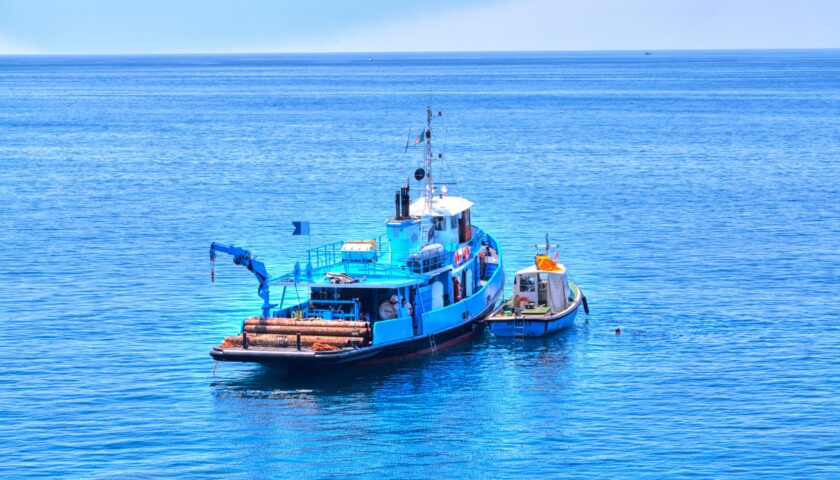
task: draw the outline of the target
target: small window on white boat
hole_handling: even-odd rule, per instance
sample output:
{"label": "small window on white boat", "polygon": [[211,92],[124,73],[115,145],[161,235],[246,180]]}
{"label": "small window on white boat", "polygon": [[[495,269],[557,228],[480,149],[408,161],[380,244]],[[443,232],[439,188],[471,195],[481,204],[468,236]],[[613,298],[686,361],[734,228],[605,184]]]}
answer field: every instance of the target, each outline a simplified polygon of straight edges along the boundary
{"label": "small window on white boat", "polygon": [[438,231],[445,231],[446,229],[446,225],[445,218],[443,217],[434,217],[434,229]]}
{"label": "small window on white boat", "polygon": [[535,280],[533,275],[523,275],[518,277],[519,281],[519,292],[535,292]]}
{"label": "small window on white boat", "polygon": [[455,230],[458,226],[459,218],[459,215],[455,215],[451,217],[450,218],[450,229]]}

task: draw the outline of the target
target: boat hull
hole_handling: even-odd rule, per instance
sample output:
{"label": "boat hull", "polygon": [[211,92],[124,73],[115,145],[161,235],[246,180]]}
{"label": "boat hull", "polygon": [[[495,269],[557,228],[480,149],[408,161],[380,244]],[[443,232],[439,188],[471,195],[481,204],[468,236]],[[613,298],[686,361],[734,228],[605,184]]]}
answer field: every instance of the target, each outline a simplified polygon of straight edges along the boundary
{"label": "boat hull", "polygon": [[291,369],[321,368],[325,367],[366,363],[384,363],[436,352],[470,339],[476,332],[483,328],[481,322],[497,308],[502,299],[504,282],[504,272],[500,267],[487,283],[473,295],[462,301],[424,315],[424,325],[440,325],[450,323],[452,318],[458,317],[461,321],[435,331],[388,343],[357,348],[315,352],[310,349],[298,350],[294,347],[280,348],[267,348],[253,347],[246,349],[240,346],[228,347],[216,346],[210,352],[210,356],[217,361],[244,362],[257,363],[272,367]]}
{"label": "boat hull", "polygon": [[493,334],[500,337],[539,337],[566,329],[573,325],[576,317],[578,308],[561,316],[550,319],[534,319],[512,320],[499,320],[487,321],[488,327]]}
{"label": "boat hull", "polygon": [[468,340],[482,327],[480,322],[492,312],[501,294],[501,289],[493,303],[489,304],[485,310],[455,327],[428,335],[417,336],[403,341],[382,345],[330,352],[299,351],[292,348],[276,349],[262,349],[254,347],[246,349],[240,347],[224,348],[217,346],[210,351],[210,356],[219,361],[259,363],[270,367],[295,368],[315,368],[342,365],[385,363],[437,352]]}

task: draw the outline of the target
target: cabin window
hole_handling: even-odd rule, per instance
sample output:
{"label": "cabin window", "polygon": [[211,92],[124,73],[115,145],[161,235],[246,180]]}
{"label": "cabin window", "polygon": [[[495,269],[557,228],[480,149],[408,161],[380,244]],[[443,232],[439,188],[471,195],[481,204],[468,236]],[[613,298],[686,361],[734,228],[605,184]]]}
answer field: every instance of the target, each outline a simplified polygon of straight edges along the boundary
{"label": "cabin window", "polygon": [[450,228],[454,230],[455,229],[457,228],[459,220],[458,215],[453,215],[455,216],[450,217]]}
{"label": "cabin window", "polygon": [[434,217],[433,221],[434,225],[434,230],[441,231],[445,231],[446,229],[446,225],[445,218],[443,217]]}
{"label": "cabin window", "polygon": [[524,275],[519,277],[518,276],[519,282],[519,292],[535,292],[535,280],[533,275]]}

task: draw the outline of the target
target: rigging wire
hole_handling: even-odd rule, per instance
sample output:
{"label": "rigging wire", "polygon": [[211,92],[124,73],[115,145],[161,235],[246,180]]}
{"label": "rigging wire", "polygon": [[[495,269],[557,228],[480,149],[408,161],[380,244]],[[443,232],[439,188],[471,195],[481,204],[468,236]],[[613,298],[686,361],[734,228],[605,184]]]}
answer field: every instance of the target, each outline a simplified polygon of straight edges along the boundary
{"label": "rigging wire", "polygon": [[443,145],[441,153],[441,158],[443,159],[446,170],[451,173],[454,180],[454,183],[457,189],[457,195],[463,198],[463,195],[460,184],[458,180],[458,176],[454,173],[452,168],[449,166],[447,158],[445,154],[446,145],[446,141],[448,136],[448,129],[444,129],[444,138]]}

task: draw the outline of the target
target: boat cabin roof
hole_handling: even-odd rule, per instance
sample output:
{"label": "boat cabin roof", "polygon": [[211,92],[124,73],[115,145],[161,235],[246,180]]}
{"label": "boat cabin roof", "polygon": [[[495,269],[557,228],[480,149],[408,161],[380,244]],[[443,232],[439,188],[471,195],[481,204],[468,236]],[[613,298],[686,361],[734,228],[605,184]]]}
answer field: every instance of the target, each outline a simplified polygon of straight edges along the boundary
{"label": "boat cabin roof", "polygon": [[436,216],[452,216],[468,209],[474,204],[462,197],[443,195],[436,195],[433,199],[431,209],[427,209],[425,198],[421,197],[413,202],[410,207],[410,215],[415,216],[429,215]]}
{"label": "boat cabin roof", "polygon": [[536,265],[532,265],[516,272],[516,276],[527,274],[541,273],[548,274],[559,274],[557,275],[565,274],[565,267],[562,268],[562,270],[556,271],[540,270]]}

